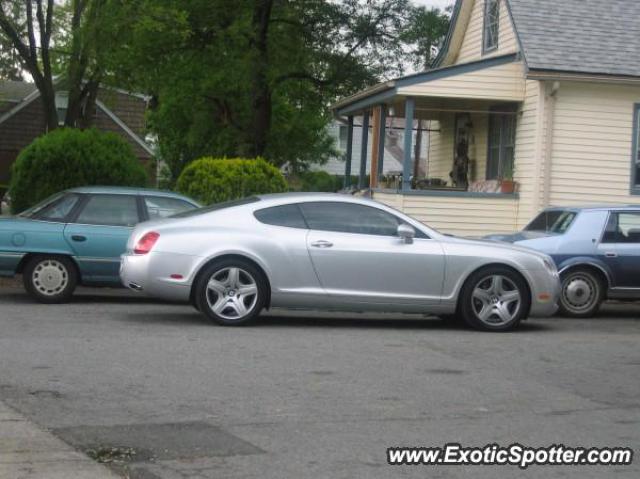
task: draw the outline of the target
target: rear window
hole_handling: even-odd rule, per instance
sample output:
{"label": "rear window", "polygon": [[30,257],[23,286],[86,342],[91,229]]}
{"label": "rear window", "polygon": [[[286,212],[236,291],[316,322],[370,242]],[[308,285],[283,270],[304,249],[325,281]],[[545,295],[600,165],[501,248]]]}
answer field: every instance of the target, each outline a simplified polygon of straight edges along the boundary
{"label": "rear window", "polygon": [[576,211],[564,210],[553,210],[541,212],[525,229],[525,231],[530,231],[560,234],[564,234],[569,229],[577,215]]}
{"label": "rear window", "polygon": [[256,197],[248,197],[242,199],[212,204],[212,205],[188,211],[183,212],[178,214],[172,215],[171,218],[184,218],[197,216],[215,211],[233,207],[240,206],[253,203],[260,201],[260,198]]}
{"label": "rear window", "polygon": [[75,194],[56,194],[33,207],[23,212],[19,216],[46,221],[59,222],[63,221],[67,218],[71,211],[78,202],[79,196]]}
{"label": "rear window", "polygon": [[254,216],[261,222],[265,224],[302,229],[307,229],[307,225],[298,205],[296,204],[288,204],[259,210],[254,213]]}

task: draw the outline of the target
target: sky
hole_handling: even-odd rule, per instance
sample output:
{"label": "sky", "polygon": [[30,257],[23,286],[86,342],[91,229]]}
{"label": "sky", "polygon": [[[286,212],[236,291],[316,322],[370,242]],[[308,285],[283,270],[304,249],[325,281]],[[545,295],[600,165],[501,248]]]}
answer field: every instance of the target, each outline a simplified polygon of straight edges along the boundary
{"label": "sky", "polygon": [[414,3],[419,5],[432,6],[438,7],[440,8],[444,8],[454,3],[456,1],[454,0],[413,0]]}

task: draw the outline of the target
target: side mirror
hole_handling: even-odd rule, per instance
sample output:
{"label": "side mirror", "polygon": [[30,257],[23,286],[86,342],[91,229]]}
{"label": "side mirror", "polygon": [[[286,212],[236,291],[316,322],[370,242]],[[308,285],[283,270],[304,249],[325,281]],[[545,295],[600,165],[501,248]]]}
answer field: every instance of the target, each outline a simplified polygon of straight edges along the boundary
{"label": "side mirror", "polygon": [[416,234],[415,230],[410,226],[406,224],[400,224],[397,229],[397,236],[401,238],[405,244],[412,244],[414,238]]}

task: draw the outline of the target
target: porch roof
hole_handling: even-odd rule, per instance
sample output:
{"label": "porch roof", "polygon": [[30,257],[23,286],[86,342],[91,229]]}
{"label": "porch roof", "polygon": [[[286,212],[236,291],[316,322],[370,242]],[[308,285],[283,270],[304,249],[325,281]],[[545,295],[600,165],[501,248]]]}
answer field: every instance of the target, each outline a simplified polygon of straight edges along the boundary
{"label": "porch roof", "polygon": [[[452,95],[451,101],[447,99],[447,108],[455,108],[455,102],[461,108],[469,109],[469,100],[476,109],[487,110],[489,105],[493,105],[498,101],[505,101],[514,100],[510,94],[506,96],[496,93],[493,98],[479,98],[468,93],[451,94],[430,94],[426,91],[422,92],[416,86],[423,84],[430,84],[437,81],[515,63],[520,60],[519,54],[510,54],[462,64],[440,68],[399,78],[378,84],[339,101],[331,106],[336,116],[346,116],[360,114],[376,105],[385,104],[392,105],[397,102],[401,105],[400,99],[408,96],[415,97],[418,102],[418,116],[427,119],[424,115],[419,115],[424,102],[426,108],[435,107],[443,107],[442,101]],[[467,101],[464,106],[459,101],[467,95]],[[524,73],[521,78],[524,82]]]}

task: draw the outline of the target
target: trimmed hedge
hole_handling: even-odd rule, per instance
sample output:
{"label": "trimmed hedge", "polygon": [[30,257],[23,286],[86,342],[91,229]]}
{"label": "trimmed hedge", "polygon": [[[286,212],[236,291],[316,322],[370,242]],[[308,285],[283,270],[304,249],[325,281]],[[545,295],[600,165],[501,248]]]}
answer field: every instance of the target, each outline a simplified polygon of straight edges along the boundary
{"label": "trimmed hedge", "polygon": [[38,138],[22,151],[13,166],[9,189],[12,199],[12,212],[17,213],[62,190],[80,186],[94,185],[115,186],[145,186],[147,182],[147,174],[128,143],[117,134],[101,132],[95,129],[82,130],[69,128],[60,128]]}
{"label": "trimmed hedge", "polygon": [[257,194],[277,193],[287,191],[287,184],[280,170],[261,158],[251,159],[236,158],[232,159],[206,157],[194,161],[185,168],[178,179],[176,187],[177,191],[198,200],[204,204],[210,204],[237,199]]}

